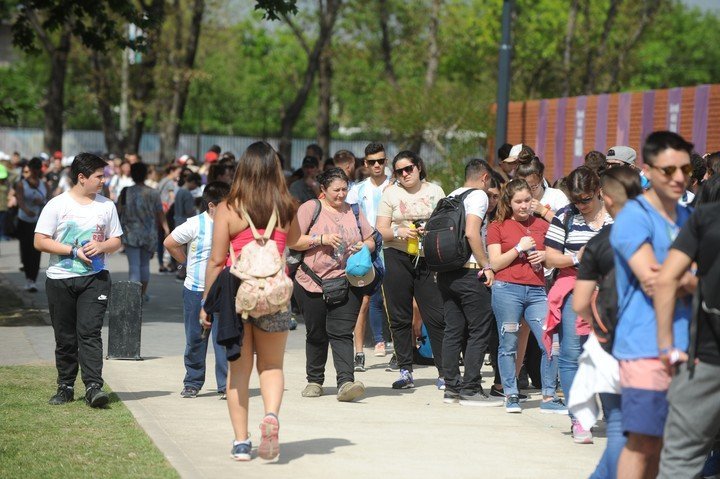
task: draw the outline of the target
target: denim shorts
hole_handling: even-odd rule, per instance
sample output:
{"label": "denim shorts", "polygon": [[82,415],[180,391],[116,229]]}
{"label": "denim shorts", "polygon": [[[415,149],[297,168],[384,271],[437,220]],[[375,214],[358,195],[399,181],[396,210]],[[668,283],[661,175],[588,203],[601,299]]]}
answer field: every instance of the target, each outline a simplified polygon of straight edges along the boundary
{"label": "denim shorts", "polygon": [[622,425],[624,433],[634,433],[657,437],[662,437],[668,413],[668,403],[666,396],[671,380],[664,366],[659,359],[639,359],[635,360],[619,360],[622,398]]}
{"label": "denim shorts", "polygon": [[286,311],[268,315],[258,318],[248,317],[247,319],[243,319],[243,322],[247,324],[251,324],[265,332],[282,332],[290,330],[290,326],[292,315],[290,311]]}

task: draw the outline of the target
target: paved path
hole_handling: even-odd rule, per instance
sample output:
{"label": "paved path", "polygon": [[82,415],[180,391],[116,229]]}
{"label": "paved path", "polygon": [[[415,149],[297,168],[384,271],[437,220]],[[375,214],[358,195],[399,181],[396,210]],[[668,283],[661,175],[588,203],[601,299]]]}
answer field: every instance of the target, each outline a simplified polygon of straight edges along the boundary
{"label": "paved path", "polygon": [[[152,275],[149,294],[152,298],[143,311],[142,350],[143,361],[105,361],[104,378],[184,478],[258,478],[355,477],[434,478],[438,477],[471,478],[486,476],[502,478],[584,478],[592,472],[605,447],[604,430],[596,431],[595,445],[575,445],[569,437],[569,418],[538,413],[539,395],[533,394],[522,415],[507,415],[502,408],[475,408],[443,404],[431,368],[416,369],[416,390],[394,391],[388,387],[395,375],[384,371],[387,359],[368,356],[369,372],[357,374],[367,387],[368,395],[357,403],[337,403],[333,383],[328,381],[327,396],[315,399],[302,398],[299,393],[304,386],[304,328],[291,332],[285,359],[286,391],[281,414],[281,460],[271,463],[256,459],[249,463],[237,463],[228,458],[232,433],[225,402],[218,399],[213,375],[199,397],[193,400],[179,398],[184,372],[182,354],[184,347],[181,286],[172,276]],[[0,365],[53,361],[54,338],[49,326],[0,327]],[[1,243],[0,248],[0,277],[20,288],[25,281],[18,269],[17,243]],[[250,424],[258,424],[263,414],[256,375],[251,381]],[[117,254],[108,262],[115,279],[126,279],[126,259]],[[38,294],[21,293],[28,303],[38,308],[47,308],[42,279]],[[331,360],[326,377],[335,378]],[[250,427],[253,440],[258,438],[256,426]],[[53,391],[53,385],[48,384],[48,397]],[[43,268],[47,263],[47,255],[43,255]],[[158,270],[154,261],[152,271]]]}

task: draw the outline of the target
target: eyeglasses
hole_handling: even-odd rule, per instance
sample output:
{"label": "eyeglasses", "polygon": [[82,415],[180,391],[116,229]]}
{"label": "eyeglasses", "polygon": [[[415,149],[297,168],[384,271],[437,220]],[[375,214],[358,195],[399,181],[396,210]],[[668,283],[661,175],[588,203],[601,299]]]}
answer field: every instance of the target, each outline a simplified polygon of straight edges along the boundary
{"label": "eyeglasses", "polygon": [[377,164],[380,165],[384,165],[386,161],[386,158],[383,158],[379,159],[369,159],[365,160],[369,166],[373,166]]}
{"label": "eyeglasses", "polygon": [[572,200],[572,203],[576,205],[579,204],[589,204],[594,198],[594,196],[588,196],[590,197],[582,198],[576,198]]}
{"label": "eyeglasses", "polygon": [[679,168],[685,177],[689,177],[693,172],[693,168],[692,164],[688,163],[679,167],[674,165],[664,167],[660,167],[652,165],[650,165],[651,167],[659,170],[667,177],[672,177]]}
{"label": "eyeglasses", "polygon": [[405,173],[407,174],[411,174],[416,166],[413,164],[411,164],[407,166],[402,168],[398,168],[394,170],[396,175],[401,176]]}
{"label": "eyeglasses", "polygon": [[529,185],[531,191],[535,191],[542,185],[538,184],[534,184],[536,185]]}

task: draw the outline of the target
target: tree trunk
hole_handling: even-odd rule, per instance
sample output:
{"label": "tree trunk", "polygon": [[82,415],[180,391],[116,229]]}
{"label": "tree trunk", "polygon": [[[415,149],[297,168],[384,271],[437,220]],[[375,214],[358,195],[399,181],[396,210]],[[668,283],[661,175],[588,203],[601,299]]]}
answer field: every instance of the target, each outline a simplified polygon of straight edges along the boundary
{"label": "tree trunk", "polygon": [[591,48],[587,56],[586,63],[585,86],[585,93],[589,95],[596,93],[597,70],[596,59],[603,58],[606,50],[609,37],[612,30],[615,19],[617,15],[619,6],[622,0],[610,0],[606,18],[604,23],[599,46],[596,48]]}
{"label": "tree trunk", "polygon": [[49,53],[51,66],[47,92],[44,107],[44,150],[50,154],[58,150],[62,150],[64,99],[64,83],[66,78],[68,58],[71,46],[72,34],[70,28],[66,27],[61,34],[58,45]]}
{"label": "tree trunk", "polygon": [[186,41],[183,42],[182,33],[184,29],[179,1],[177,0],[174,5],[177,20],[175,44],[175,50],[170,56],[170,66],[173,72],[172,85],[172,90],[161,104],[160,159],[161,164],[172,162],[175,158],[180,132],[180,124],[183,117],[188,95],[191,75],[190,74],[195,62],[205,4],[204,0],[194,0],[193,4],[192,17]]}
{"label": "tree trunk", "polygon": [[[329,40],[321,56],[318,74],[319,102],[317,125],[317,135],[318,143],[327,156],[333,155],[330,150],[331,132],[330,124],[331,118],[331,97],[332,75],[332,56]],[[322,162],[324,159],[320,157],[319,161]]]}
{"label": "tree trunk", "polygon": [[314,81],[315,75],[319,68],[320,60],[320,55],[330,40],[341,2],[341,0],[319,0],[320,29],[319,35],[307,59],[307,63],[302,82],[292,102],[286,105],[281,115],[279,151],[287,165],[292,163],[292,133],[306,102]]}
{"label": "tree trunk", "polygon": [[571,91],[571,77],[572,53],[573,39],[576,26],[576,22],[579,5],[579,0],[573,0],[570,9],[568,20],[564,45],[563,63],[564,77],[564,82],[562,96],[565,97],[569,96]]}
{"label": "tree trunk", "polygon": [[379,0],[379,17],[381,32],[381,48],[384,66],[385,74],[393,88],[398,89],[399,87],[392,60],[392,46],[389,37],[387,21],[389,15],[387,5],[387,0]]}

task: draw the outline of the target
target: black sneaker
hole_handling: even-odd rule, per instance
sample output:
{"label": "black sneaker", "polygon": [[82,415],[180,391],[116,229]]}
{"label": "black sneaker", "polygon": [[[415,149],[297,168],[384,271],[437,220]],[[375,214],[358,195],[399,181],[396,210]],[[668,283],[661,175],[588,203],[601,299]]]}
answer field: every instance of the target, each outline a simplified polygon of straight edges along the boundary
{"label": "black sneaker", "polygon": [[530,385],[528,374],[524,365],[521,368],[520,373],[517,378],[517,386],[519,390],[522,390],[529,389]]}
{"label": "black sneaker", "polygon": [[458,403],[460,397],[459,393],[445,389],[443,396],[443,403],[450,404]]}
{"label": "black sneaker", "polygon": [[194,398],[198,396],[199,390],[196,388],[188,386],[185,386],[181,392],[180,394],[182,398]]}
{"label": "black sneaker", "polygon": [[96,408],[101,408],[108,404],[109,400],[109,395],[102,390],[102,386],[96,383],[91,383],[86,389],[85,400],[87,404],[91,407]]}
{"label": "black sneaker", "polygon": [[48,404],[53,405],[60,405],[68,403],[74,401],[74,387],[62,384],[58,386],[56,394],[49,399]]}
{"label": "black sneaker", "polygon": [[365,354],[361,352],[360,353],[356,353],[354,359],[354,371],[357,372],[364,372],[366,371],[365,364]]}
{"label": "black sneaker", "polygon": [[[505,395],[503,391],[497,388],[493,385],[492,385],[490,390],[490,394],[488,394],[492,397],[499,398],[505,398]],[[521,402],[525,402],[528,400],[528,396],[524,394],[520,393],[518,394],[517,395],[520,403]]]}
{"label": "black sneaker", "polygon": [[502,405],[504,403],[500,399],[495,397],[491,397],[486,394],[481,390],[471,394],[461,394],[459,397],[459,401],[460,405],[467,406],[474,406],[497,407]]}
{"label": "black sneaker", "polygon": [[385,370],[389,372],[399,371],[400,369],[398,365],[397,359],[395,354],[393,352],[393,354]]}

